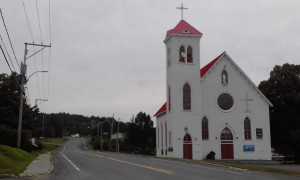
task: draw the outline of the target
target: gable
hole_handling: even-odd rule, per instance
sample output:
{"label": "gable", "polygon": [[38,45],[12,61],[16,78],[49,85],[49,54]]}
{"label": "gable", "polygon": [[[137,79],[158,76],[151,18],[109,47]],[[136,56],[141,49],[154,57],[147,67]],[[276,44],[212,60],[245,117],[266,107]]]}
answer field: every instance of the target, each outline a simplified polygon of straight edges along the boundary
{"label": "gable", "polygon": [[[200,76],[201,82],[206,80],[207,78],[205,77],[209,75],[211,70],[217,65],[219,61],[221,61],[224,56],[228,59],[230,63],[234,66],[247,81],[249,84],[249,85],[253,87],[257,93],[261,95],[262,99],[264,99],[270,107],[274,106],[272,104],[264,95],[258,88],[250,79],[237,65],[229,56],[226,52],[224,52],[218,56],[213,60],[202,68],[200,70]],[[166,111],[167,106],[165,102],[155,114],[154,117],[157,116],[159,116],[165,113]]]}
{"label": "gable", "polygon": [[[209,76],[210,72],[211,71],[224,59],[226,58],[229,62],[238,72],[241,76],[245,78],[245,79],[249,85],[250,86],[260,95],[262,99],[266,101],[266,102],[270,107],[274,106],[272,104],[264,95],[258,88],[250,79],[241,69],[230,57],[226,52],[225,52],[218,56],[217,62],[216,60],[211,67],[207,70],[203,76],[201,76],[201,81],[205,81],[207,79],[206,76]],[[214,61],[213,59],[212,63]]]}

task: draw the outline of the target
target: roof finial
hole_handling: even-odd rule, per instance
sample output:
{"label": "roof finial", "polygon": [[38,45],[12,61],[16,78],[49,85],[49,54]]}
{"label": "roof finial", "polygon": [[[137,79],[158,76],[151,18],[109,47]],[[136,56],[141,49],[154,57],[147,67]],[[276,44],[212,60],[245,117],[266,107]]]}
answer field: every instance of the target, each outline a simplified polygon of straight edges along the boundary
{"label": "roof finial", "polygon": [[181,7],[176,7],[176,9],[180,9],[181,11],[181,18],[183,21],[183,10],[188,9],[188,8],[183,7],[183,3],[181,3]]}

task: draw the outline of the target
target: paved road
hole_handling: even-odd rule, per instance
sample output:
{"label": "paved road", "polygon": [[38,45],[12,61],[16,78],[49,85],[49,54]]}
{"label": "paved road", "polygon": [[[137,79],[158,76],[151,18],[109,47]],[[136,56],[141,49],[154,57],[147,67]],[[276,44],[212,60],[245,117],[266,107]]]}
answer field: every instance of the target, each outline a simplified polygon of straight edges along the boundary
{"label": "paved road", "polygon": [[54,172],[50,175],[42,177],[38,179],[87,179],[110,180],[133,180],[137,179],[146,180],[172,180],[176,179],[183,180],[208,180],[212,179],[243,180],[270,180],[283,179],[285,180],[300,179],[299,177],[281,175],[275,174],[254,172],[238,169],[233,169],[213,166],[180,161],[172,161],[156,158],[109,153],[104,153],[93,151],[88,151],[85,147],[85,139],[81,138],[72,138],[60,151],[54,155]]}

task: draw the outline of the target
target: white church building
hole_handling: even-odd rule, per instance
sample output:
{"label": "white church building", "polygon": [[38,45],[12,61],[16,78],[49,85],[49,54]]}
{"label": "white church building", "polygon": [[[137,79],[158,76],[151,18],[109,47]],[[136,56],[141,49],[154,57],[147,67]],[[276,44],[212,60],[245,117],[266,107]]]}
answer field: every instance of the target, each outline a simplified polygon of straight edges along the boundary
{"label": "white church building", "polygon": [[192,159],[200,160],[205,159],[207,154],[213,151],[216,159],[257,160],[271,160],[271,147],[269,113],[269,108],[272,104],[249,78],[231,58],[226,52],[222,53],[209,63],[200,69],[200,40],[203,34],[193,27],[184,20],[181,20],[175,27],[167,32],[164,42],[166,46],[166,103],[155,113],[156,121],[156,155],[159,157],[170,157]]}

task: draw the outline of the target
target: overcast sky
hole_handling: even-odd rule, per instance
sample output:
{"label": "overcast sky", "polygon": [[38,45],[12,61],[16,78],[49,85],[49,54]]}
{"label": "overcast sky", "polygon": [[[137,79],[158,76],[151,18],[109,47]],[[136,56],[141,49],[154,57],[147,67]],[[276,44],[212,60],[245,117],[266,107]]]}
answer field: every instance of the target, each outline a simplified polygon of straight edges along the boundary
{"label": "overcast sky", "polygon": [[[51,37],[49,27],[49,0],[37,0],[41,31],[40,32],[36,4],[36,0],[23,0],[27,12],[30,29],[28,25],[22,0],[0,0],[0,6],[18,61],[23,61],[25,42],[52,44],[50,63],[49,67],[49,48],[27,60],[27,77],[35,71],[47,70],[51,73],[31,77],[28,82],[28,89],[31,105],[35,105],[35,99],[49,99],[45,104],[38,101],[41,112],[52,113],[65,112],[73,114],[81,114],[85,116],[114,116],[124,121],[129,121],[133,114],[143,111],[153,116],[166,100],[165,88],[166,78],[165,47],[163,42],[167,30],[174,28],[181,18],[180,10],[175,9],[183,3],[189,9],[184,12],[184,19],[198,30],[203,33],[200,46],[201,68],[224,51],[234,60],[256,85],[269,78],[269,74],[275,65],[281,65],[285,63],[300,64],[300,1],[294,0],[283,1],[277,0],[155,0],[50,0]],[[19,69],[13,56],[1,18],[0,33],[7,48],[18,73]],[[0,53],[0,73],[11,73],[1,53]],[[35,50],[30,46],[28,56]],[[33,41],[30,33],[31,28]]]}

